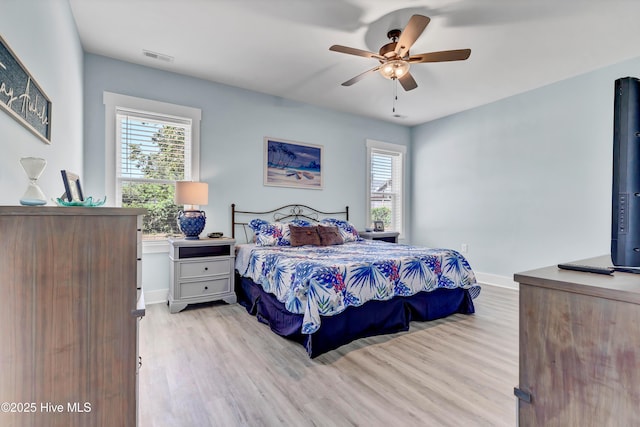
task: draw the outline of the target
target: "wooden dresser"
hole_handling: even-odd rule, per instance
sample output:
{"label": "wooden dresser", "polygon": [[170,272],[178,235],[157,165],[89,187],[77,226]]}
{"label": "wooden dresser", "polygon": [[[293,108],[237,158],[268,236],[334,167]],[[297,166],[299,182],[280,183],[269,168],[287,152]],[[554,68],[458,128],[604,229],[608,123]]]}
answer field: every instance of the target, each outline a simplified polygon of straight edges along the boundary
{"label": "wooden dresser", "polygon": [[[553,266],[517,274],[513,277],[520,285],[519,385],[515,391],[520,395],[518,402],[518,420],[520,426],[640,426],[640,274],[616,272],[613,276],[563,270]],[[611,265],[610,256],[604,256],[575,262],[577,264],[605,267]]]}
{"label": "wooden dresser", "polygon": [[0,415],[0,426],[136,426],[137,420],[138,319],[145,314],[140,290],[141,230],[142,209],[62,207],[19,207],[1,206],[0,211],[0,227],[3,251],[0,257],[0,294],[2,301],[0,312],[0,402],[3,406]]}

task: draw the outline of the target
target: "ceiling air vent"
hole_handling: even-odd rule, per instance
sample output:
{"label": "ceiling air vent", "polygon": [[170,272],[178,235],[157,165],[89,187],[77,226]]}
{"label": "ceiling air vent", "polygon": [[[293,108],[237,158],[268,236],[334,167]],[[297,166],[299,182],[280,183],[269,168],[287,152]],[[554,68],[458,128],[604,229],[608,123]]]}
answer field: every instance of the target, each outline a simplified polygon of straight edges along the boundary
{"label": "ceiling air vent", "polygon": [[150,58],[162,61],[171,63],[174,62],[174,57],[167,55],[154,52],[143,49],[143,55],[144,55]]}

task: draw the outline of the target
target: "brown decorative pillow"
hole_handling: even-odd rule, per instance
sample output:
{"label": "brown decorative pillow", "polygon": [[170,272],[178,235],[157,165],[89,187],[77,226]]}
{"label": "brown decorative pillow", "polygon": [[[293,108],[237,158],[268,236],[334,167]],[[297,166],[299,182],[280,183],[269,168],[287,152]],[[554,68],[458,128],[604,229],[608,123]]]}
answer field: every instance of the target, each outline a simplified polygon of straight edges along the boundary
{"label": "brown decorative pillow", "polygon": [[320,225],[317,227],[320,240],[320,244],[324,246],[344,244],[344,240],[337,226],[326,226]]}
{"label": "brown decorative pillow", "polygon": [[296,226],[289,224],[291,246],[316,245],[321,245],[320,237],[318,233],[318,226]]}

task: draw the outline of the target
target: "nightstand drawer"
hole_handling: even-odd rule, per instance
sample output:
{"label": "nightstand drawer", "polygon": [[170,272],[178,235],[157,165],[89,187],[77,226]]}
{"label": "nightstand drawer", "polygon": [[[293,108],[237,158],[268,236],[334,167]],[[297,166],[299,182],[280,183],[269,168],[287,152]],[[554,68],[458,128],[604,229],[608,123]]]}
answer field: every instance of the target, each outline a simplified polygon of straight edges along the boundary
{"label": "nightstand drawer", "polygon": [[180,298],[201,297],[199,296],[213,295],[221,293],[226,293],[230,292],[230,281],[228,277],[222,279],[193,282],[183,282],[180,286]]}
{"label": "nightstand drawer", "polygon": [[229,274],[229,259],[223,259],[221,260],[213,260],[194,262],[184,262],[180,264],[179,271],[179,279],[190,278],[208,276],[220,274]]}

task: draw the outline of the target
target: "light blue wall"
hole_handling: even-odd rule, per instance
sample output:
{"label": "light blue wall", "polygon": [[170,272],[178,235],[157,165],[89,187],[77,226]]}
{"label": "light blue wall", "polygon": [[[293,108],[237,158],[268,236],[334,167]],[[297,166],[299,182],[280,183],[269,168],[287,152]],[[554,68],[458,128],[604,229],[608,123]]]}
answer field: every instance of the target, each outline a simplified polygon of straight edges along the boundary
{"label": "light blue wall", "polygon": [[83,53],[68,2],[64,0],[3,0],[1,8],[1,21],[0,34],[34,78],[52,102],[51,134],[51,144],[44,143],[3,110],[0,110],[0,137],[2,148],[0,159],[0,205],[17,205],[27,186],[28,180],[19,162],[20,157],[32,156],[45,158],[48,163],[39,181],[40,186],[47,197],[59,197],[64,191],[60,173],[61,168],[80,173],[84,172],[82,160],[83,152],[82,128],[83,120],[82,88],[83,72]]}
{"label": "light blue wall", "polygon": [[[613,80],[640,74],[640,59],[632,60],[420,126],[413,129],[289,101],[270,96],[91,55],[83,55],[72,15],[66,0],[5,0],[2,4],[2,36],[52,100],[52,144],[45,144],[0,110],[0,127],[4,150],[0,162],[0,204],[16,204],[28,183],[18,161],[23,156],[46,157],[48,164],[40,181],[47,198],[62,194],[61,168],[80,172],[86,193],[99,197],[105,194],[103,90],[202,108],[202,179],[210,184],[207,231],[219,230],[229,233],[229,205],[233,202],[246,209],[257,209],[293,202],[329,207],[351,206],[353,223],[363,228],[365,205],[365,138],[410,145],[410,217],[408,234],[416,244],[457,248],[463,243],[469,244],[468,257],[476,271],[508,277],[518,271],[609,252]],[[325,189],[319,192],[262,186],[262,139],[265,135],[323,145],[325,149]],[[145,258],[143,278],[145,289],[166,289],[168,272],[165,254]]]}
{"label": "light blue wall", "polygon": [[515,272],[609,253],[610,232],[614,79],[640,73],[640,58],[602,69],[462,113],[418,126],[412,130],[413,194],[413,243],[461,249],[462,242],[469,245],[468,257],[473,268],[478,272],[511,277]]}
{"label": "light blue wall", "polygon": [[[0,162],[0,204],[16,204],[28,183],[18,161],[22,156],[41,156],[49,162],[39,183],[49,198],[62,194],[60,168],[80,172],[86,193],[99,197],[105,194],[103,90],[201,108],[203,112],[202,131],[202,179],[210,183],[207,231],[219,230],[229,233],[229,205],[233,202],[246,209],[259,209],[293,201],[334,208],[350,205],[354,224],[363,228],[365,204],[365,138],[410,145],[410,228],[407,233],[415,244],[459,248],[463,242],[469,245],[468,257],[476,271],[508,277],[518,271],[609,252],[613,80],[628,75],[639,76],[640,59],[629,61],[410,129],[386,123],[297,103],[270,96],[91,55],[83,55],[72,15],[66,0],[5,0],[2,5],[2,36],[52,100],[52,145],[45,144],[0,110],[0,126],[4,149]],[[262,139],[265,135],[323,145],[325,149],[325,189],[319,192],[262,186]],[[168,272],[165,254],[145,258],[143,278],[146,289],[166,289]]]}
{"label": "light blue wall", "polygon": [[[105,194],[104,163],[105,152],[103,91],[107,91],[198,108],[202,109],[201,138],[201,179],[209,184],[209,205],[203,208],[207,214],[206,232],[221,231],[230,234],[230,204],[235,203],[240,209],[259,210],[274,208],[289,203],[302,203],[335,211],[349,205],[352,222],[358,227],[365,228],[365,140],[369,138],[410,146],[410,128],[285,100],[280,98],[89,54],[85,57],[85,168],[84,179],[88,194],[100,197]],[[324,146],[324,189],[320,191],[263,186],[263,136],[274,137],[320,145]],[[145,254],[143,261],[143,285],[146,291],[168,289],[168,256],[164,254]]]}

